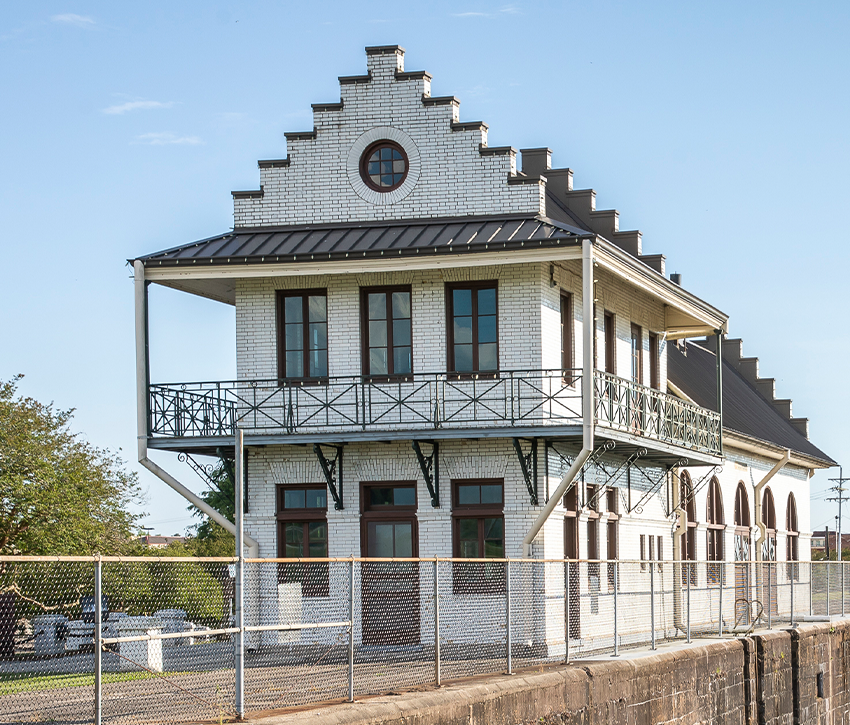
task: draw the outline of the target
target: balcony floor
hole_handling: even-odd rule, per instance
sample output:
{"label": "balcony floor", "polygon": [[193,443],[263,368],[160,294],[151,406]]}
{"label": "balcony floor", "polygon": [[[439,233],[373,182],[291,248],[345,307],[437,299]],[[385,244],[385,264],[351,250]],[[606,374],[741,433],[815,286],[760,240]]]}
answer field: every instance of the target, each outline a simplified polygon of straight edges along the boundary
{"label": "balcony floor", "polygon": [[[350,431],[342,433],[322,433],[245,435],[245,446],[310,445],[315,443],[330,444],[422,440],[475,440],[484,439],[539,438],[574,446],[577,452],[582,446],[582,427],[578,425],[563,426],[463,428],[373,431]],[[708,466],[723,463],[721,457],[688,449],[656,440],[636,436],[597,425],[595,436],[598,445],[605,441],[612,441],[616,444],[611,454],[628,457],[641,448],[646,450],[640,461],[670,467],[685,458],[690,466]],[[232,457],[235,443],[233,436],[209,437],[192,436],[180,438],[152,437],[148,439],[148,448],[178,452],[186,452],[202,455],[219,456],[219,450]]]}

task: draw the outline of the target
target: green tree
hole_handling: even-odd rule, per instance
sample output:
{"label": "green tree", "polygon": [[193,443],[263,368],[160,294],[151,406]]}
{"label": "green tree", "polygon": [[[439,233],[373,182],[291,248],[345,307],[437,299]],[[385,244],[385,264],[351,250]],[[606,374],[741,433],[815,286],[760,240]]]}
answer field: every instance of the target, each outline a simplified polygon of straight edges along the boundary
{"label": "green tree", "polygon": [[31,398],[19,396],[17,391],[20,376],[0,383],[0,554],[63,555],[118,554],[128,549],[137,517],[128,507],[143,500],[135,474],[126,471],[120,457],[105,449],[94,447],[69,429],[74,410],[58,410],[51,404],[45,405]]}
{"label": "green tree", "polygon": [[[203,520],[194,527],[194,536],[185,544],[193,556],[213,556],[220,557],[235,556],[235,537],[218,524],[211,520],[202,511],[190,505],[188,509]],[[230,463],[222,461],[213,470],[210,475],[210,489],[199,495],[205,502],[231,522],[235,522],[235,494],[233,472]]]}

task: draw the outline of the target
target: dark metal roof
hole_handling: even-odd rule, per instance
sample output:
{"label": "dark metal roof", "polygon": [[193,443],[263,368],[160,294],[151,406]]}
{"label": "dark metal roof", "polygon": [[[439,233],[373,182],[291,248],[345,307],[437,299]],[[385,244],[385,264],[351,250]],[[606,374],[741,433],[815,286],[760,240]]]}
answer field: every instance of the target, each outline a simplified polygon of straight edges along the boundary
{"label": "dark metal roof", "polygon": [[[723,367],[723,428],[817,459],[829,465],[837,465],[831,458],[813,444],[784,418],[729,362],[724,360]],[[675,344],[667,344],[668,379],[699,405],[712,410],[716,408],[716,360],[715,353],[693,343],[687,343],[685,352]]]}
{"label": "dark metal roof", "polygon": [[501,215],[497,216],[383,221],[282,227],[238,228],[220,235],[138,258],[147,266],[175,266],[189,264],[268,263],[396,256],[413,256],[422,254],[495,251],[507,249],[567,246],[593,234],[570,224],[538,216]]}

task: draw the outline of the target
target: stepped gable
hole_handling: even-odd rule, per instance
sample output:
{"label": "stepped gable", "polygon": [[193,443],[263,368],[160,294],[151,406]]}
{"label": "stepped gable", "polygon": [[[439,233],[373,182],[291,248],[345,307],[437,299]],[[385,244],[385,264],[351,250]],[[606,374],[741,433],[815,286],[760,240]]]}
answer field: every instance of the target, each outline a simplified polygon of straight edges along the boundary
{"label": "stepped gable", "polygon": [[[758,378],[758,362],[756,358],[745,358],[740,355],[742,344],[741,339],[725,340],[723,348],[723,428],[820,460],[826,467],[838,464],[808,440],[808,419],[791,418],[791,400],[774,398],[774,379]],[[667,344],[668,379],[701,407],[716,409],[716,364],[714,340],[710,338],[683,345]]]}
{"label": "stepped gable", "polygon": [[[235,228],[305,224],[502,214],[545,215],[545,179],[517,174],[515,148],[487,146],[487,125],[481,121],[461,122],[456,97],[431,97],[431,76],[423,71],[404,71],[404,50],[398,46],[366,47],[367,69],[366,75],[339,77],[341,99],[337,102],[313,104],[313,129],[286,133],[288,155],[284,159],[260,161],[260,190],[233,193]],[[362,156],[372,143],[383,140],[394,142],[404,150],[408,163],[407,175],[400,187],[385,194],[366,185],[359,172]]]}

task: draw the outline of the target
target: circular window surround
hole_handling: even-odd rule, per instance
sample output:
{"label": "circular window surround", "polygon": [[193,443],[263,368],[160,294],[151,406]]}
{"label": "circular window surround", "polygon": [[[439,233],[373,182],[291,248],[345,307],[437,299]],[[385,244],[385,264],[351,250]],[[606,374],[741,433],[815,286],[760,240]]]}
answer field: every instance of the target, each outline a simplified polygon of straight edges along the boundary
{"label": "circular window surround", "polygon": [[[418,149],[412,139],[404,132],[392,127],[377,127],[365,132],[355,141],[348,154],[346,165],[346,169],[350,185],[357,194],[366,201],[376,205],[388,205],[396,203],[408,196],[415,186],[421,173],[421,163]],[[407,156],[408,168],[406,177],[400,186],[389,192],[376,191],[368,186],[361,177],[361,169],[362,157],[365,151],[379,141],[391,141],[401,146]]]}

